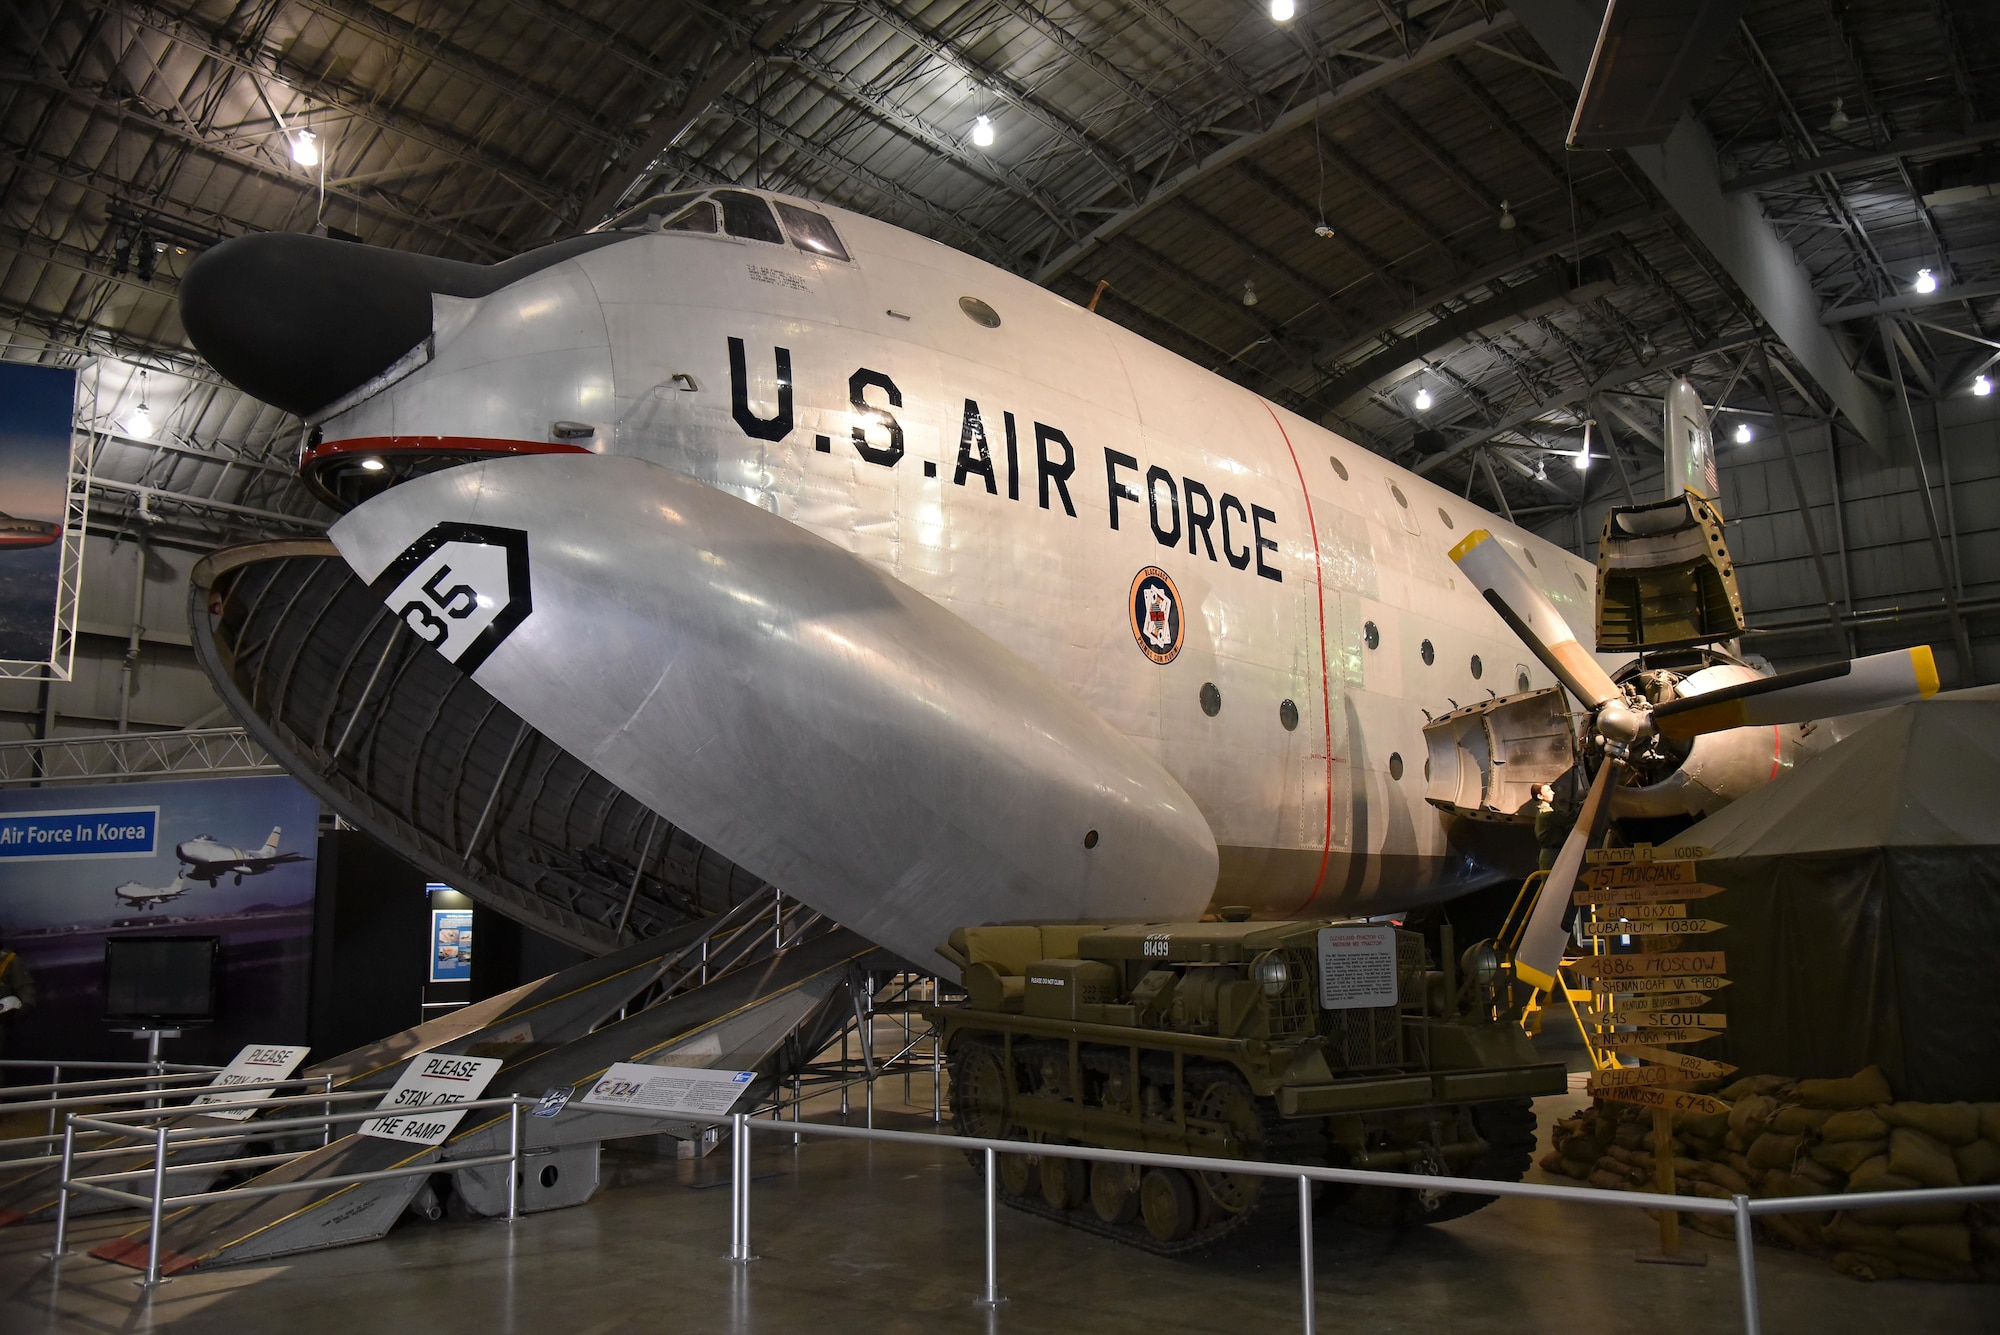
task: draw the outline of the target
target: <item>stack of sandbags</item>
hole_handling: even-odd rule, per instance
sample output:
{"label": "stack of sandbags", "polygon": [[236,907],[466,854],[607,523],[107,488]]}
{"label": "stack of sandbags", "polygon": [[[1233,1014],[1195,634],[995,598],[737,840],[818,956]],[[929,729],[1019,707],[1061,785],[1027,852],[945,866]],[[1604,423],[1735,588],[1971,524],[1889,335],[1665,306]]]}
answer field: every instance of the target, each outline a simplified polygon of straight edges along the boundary
{"label": "stack of sandbags", "polygon": [[[1732,1104],[1728,1115],[1674,1115],[1672,1145],[1655,1146],[1651,1109],[1602,1101],[1553,1127],[1552,1150],[1541,1160],[1542,1169],[1608,1189],[1652,1191],[1659,1152],[1673,1155],[1677,1192],[1716,1198],[1845,1195],[1916,1188],[2000,1183],[2000,1104],[1897,1102],[1880,1070],[1872,1067],[1846,1080],[1800,1080],[1771,1076],[1748,1077],[1717,1089],[1718,1081],[1695,1087]],[[1831,1258],[1840,1269],[1863,1278],[1982,1279],[2000,1282],[2000,1203],[1871,1207],[1858,1203],[1838,1211],[1759,1217],[1758,1228],[1769,1239]],[[1726,1236],[1733,1226],[1725,1216],[1686,1215],[1694,1228]]]}

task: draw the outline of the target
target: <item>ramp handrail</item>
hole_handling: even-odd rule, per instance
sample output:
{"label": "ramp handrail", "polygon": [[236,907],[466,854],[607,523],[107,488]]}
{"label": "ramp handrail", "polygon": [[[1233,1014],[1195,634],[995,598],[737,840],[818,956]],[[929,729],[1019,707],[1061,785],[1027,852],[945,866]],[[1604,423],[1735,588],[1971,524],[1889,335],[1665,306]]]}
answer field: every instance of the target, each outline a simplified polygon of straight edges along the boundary
{"label": "ramp handrail", "polygon": [[[0,1088],[0,1115],[47,1110],[47,1133],[35,1137],[10,1137],[0,1143],[0,1166],[11,1168],[53,1161],[53,1157],[14,1157],[4,1152],[18,1146],[50,1144],[62,1137],[55,1129],[59,1112],[65,1108],[145,1101],[150,1109],[179,1112],[194,1111],[194,1104],[165,1105],[166,1098],[187,1095],[198,1097],[224,1088],[234,1092],[320,1084],[330,1091],[331,1077],[297,1076],[275,1081],[234,1083],[221,1087],[209,1082],[225,1068],[202,1068],[163,1075],[151,1074]],[[9,1095],[54,1092],[54,1097],[30,1100]]]}
{"label": "ramp handrail", "polygon": [[[332,1124],[373,1120],[384,1113],[378,1104],[360,1112],[261,1120],[255,1131],[202,1128],[137,1127],[115,1119],[119,1114],[96,1117],[72,1113],[66,1115],[61,1189],[58,1201],[55,1235],[49,1257],[58,1261],[65,1253],[69,1198],[74,1194],[92,1194],[150,1210],[147,1263],[142,1284],[148,1288],[159,1285],[159,1250],[166,1177],[171,1173],[213,1168],[215,1163],[167,1165],[168,1145],[202,1141],[225,1143],[275,1137],[295,1129],[322,1128],[329,1133]],[[439,1106],[453,1112],[505,1107],[509,1110],[509,1149],[506,1153],[261,1185],[255,1183],[174,1197],[177,1206],[185,1207],[221,1200],[238,1200],[509,1163],[506,1219],[511,1225],[518,1217],[522,1109],[536,1107],[539,1098],[511,1094]],[[150,1168],[87,1176],[75,1175],[75,1136],[77,1127],[130,1138],[136,1142],[152,1141],[154,1162]],[[310,1150],[219,1161],[229,1167],[268,1166],[293,1161]],[[325,1096],[298,1096],[286,1102],[323,1102],[382,1097],[382,1091],[345,1091]],[[151,1194],[143,1196],[108,1185],[135,1177],[151,1177]],[[278,1099],[211,1105],[216,1110],[267,1108]],[[123,1114],[125,1118],[157,1114],[155,1109]]]}
{"label": "ramp handrail", "polygon": [[1577,1204],[1732,1216],[1745,1333],[1761,1335],[1752,1222],[1758,1216],[2000,1199],[2000,1185],[1900,1190],[1852,1194],[1754,1199],[1738,1194],[1729,1200],[1492,1180],[1122,1150],[782,1120],[735,1112],[730,1118],[733,1134],[730,1263],[745,1264],[758,1259],[750,1250],[750,1152],[753,1127],[788,1133],[983,1151],[985,1230],[985,1286],[976,1304],[989,1309],[1005,1303],[997,1284],[996,1154],[1005,1153],[1230,1174],[1295,1179],[1298,1188],[1303,1332],[1314,1335],[1316,1324],[1311,1186],[1318,1182],[1530,1198]]}

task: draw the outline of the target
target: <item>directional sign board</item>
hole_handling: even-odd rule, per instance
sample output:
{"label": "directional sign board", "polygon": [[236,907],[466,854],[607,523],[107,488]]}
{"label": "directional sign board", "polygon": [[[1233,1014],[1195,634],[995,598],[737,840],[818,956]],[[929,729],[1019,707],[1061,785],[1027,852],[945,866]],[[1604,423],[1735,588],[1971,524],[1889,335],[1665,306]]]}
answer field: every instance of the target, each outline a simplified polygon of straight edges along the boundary
{"label": "directional sign board", "polygon": [[718,1121],[727,1117],[754,1079],[754,1072],[616,1062],[577,1102],[584,1108],[647,1115]]}
{"label": "directional sign board", "polygon": [[1620,1000],[1615,1003],[1617,1014],[1624,1015],[1640,1012],[1690,1009],[1707,1005],[1711,998],[1700,992],[1668,993],[1641,996]]}
{"label": "directional sign board", "polygon": [[[208,1105],[264,1100],[272,1093],[270,1088],[232,1091],[232,1086],[282,1081],[288,1077],[311,1049],[304,1046],[251,1044],[243,1048],[223,1071],[210,1082],[209,1091],[196,1098],[192,1105],[198,1108]],[[240,1121],[249,1118],[255,1110],[247,1107],[205,1113],[221,1120]]]}
{"label": "directional sign board", "polygon": [[1696,935],[1722,929],[1727,924],[1703,918],[1677,918],[1639,919],[1619,918],[1591,920],[1581,925],[1579,935],[1588,937],[1653,936]]}
{"label": "directional sign board", "polygon": [[1647,1085],[1608,1086],[1594,1091],[1600,1099],[1699,1115],[1728,1114],[1731,1110],[1731,1104],[1709,1096]]}
{"label": "directional sign board", "polygon": [[1625,887],[1685,886],[1695,884],[1697,872],[1693,861],[1672,861],[1593,866],[1580,873],[1585,886],[1600,888]]}
{"label": "directional sign board", "polygon": [[411,1060],[396,1084],[377,1107],[385,1114],[362,1123],[359,1134],[426,1145],[440,1145],[458,1125],[464,1111],[447,1111],[450,1105],[477,1100],[502,1064],[502,1058],[420,1054]]}
{"label": "directional sign board", "polygon": [[1725,952],[1713,951],[1650,954],[1621,954],[1583,957],[1567,965],[1573,972],[1589,978],[1614,979],[1672,976],[1691,974],[1721,974],[1727,971]]}
{"label": "directional sign board", "polygon": [[1625,978],[1593,981],[1594,988],[1601,992],[1616,994],[1645,994],[1700,991],[1706,992],[1728,987],[1731,980],[1717,974],[1694,974],[1674,977]]}
{"label": "directional sign board", "polygon": [[1589,1092],[1596,1094],[1606,1088],[1683,1082],[1689,1079],[1688,1075],[1658,1066],[1620,1067],[1591,1073],[1588,1084]]}
{"label": "directional sign board", "polygon": [[1600,848],[1586,852],[1586,863],[1593,867],[1611,865],[1681,861],[1693,861],[1713,856],[1713,850],[1699,845],[1678,845],[1662,847],[1642,843],[1624,848]]}
{"label": "directional sign board", "polygon": [[1595,888],[1588,883],[1572,891],[1572,903],[1579,905],[1595,904],[1602,905],[1673,902],[1703,899],[1722,893],[1722,887],[1706,884],[1636,885]]}
{"label": "directional sign board", "polygon": [[1735,1073],[1738,1068],[1728,1063],[1698,1057],[1690,1054],[1640,1045],[1631,1045],[1625,1049],[1626,1055],[1675,1071],[1686,1077],[1701,1079],[1719,1079]]}
{"label": "directional sign board", "polygon": [[1628,1053],[1639,1047],[1668,1044],[1692,1044],[1720,1036],[1720,1030],[1690,1030],[1644,1027],[1633,1031],[1608,1034],[1599,1040],[1598,1046],[1616,1051]]}

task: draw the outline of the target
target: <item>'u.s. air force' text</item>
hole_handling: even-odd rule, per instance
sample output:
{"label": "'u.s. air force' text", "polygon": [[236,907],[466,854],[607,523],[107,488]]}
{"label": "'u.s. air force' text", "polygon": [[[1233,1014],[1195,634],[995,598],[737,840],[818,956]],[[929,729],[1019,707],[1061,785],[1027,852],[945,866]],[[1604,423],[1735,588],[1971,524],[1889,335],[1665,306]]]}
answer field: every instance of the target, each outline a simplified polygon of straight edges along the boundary
{"label": "'u.s. air force' text", "polygon": [[[1278,524],[1275,511],[1157,466],[1141,470],[1137,458],[1108,447],[1103,450],[1109,528],[1117,530],[1143,506],[1145,519],[1158,545],[1178,549],[1184,541],[1188,552],[1281,583],[1283,574],[1265,556],[1280,549],[1265,527]],[[966,398],[960,416],[959,444],[950,479],[958,487],[980,487],[989,495],[1020,501],[1026,474],[1023,439],[1014,413],[1004,411],[995,431],[976,400]],[[863,366],[849,376],[849,397],[857,419],[851,429],[851,446],[863,461],[894,468],[906,454],[902,427],[892,410],[904,407],[901,391],[890,376]],[[758,417],[749,404],[746,346],[741,338],[728,338],[733,420],[751,438],[777,443],[789,436],[795,426],[791,350],[775,347],[776,411],[769,417]],[[1078,516],[1071,490],[1078,468],[1077,449],[1061,429],[1033,421],[1033,489],[1040,508]],[[816,434],[815,451],[831,453],[832,438]],[[922,464],[926,477],[938,476],[939,462],[928,459]]]}

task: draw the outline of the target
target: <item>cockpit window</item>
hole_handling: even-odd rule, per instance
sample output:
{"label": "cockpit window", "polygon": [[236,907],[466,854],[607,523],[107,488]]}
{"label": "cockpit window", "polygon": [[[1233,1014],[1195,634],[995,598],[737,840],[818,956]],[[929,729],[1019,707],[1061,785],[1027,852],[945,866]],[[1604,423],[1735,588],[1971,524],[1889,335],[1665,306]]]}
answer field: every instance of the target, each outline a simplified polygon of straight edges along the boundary
{"label": "cockpit window", "polygon": [[823,255],[843,261],[850,261],[850,256],[842,244],[830,220],[821,214],[782,202],[776,202],[777,211],[791,240],[799,249],[808,253]]}
{"label": "cockpit window", "polygon": [[657,230],[665,220],[673,217],[689,201],[697,197],[698,190],[650,197],[618,215],[605,225],[604,230]]}
{"label": "cockpit window", "polygon": [[760,197],[739,191],[724,190],[715,192],[713,197],[722,204],[724,228],[730,236],[779,244],[784,244],[784,237],[772,216],[768,204]]}
{"label": "cockpit window", "polygon": [[706,199],[689,206],[677,215],[660,225],[660,231],[696,232],[712,234],[717,231],[716,210],[714,204]]}

